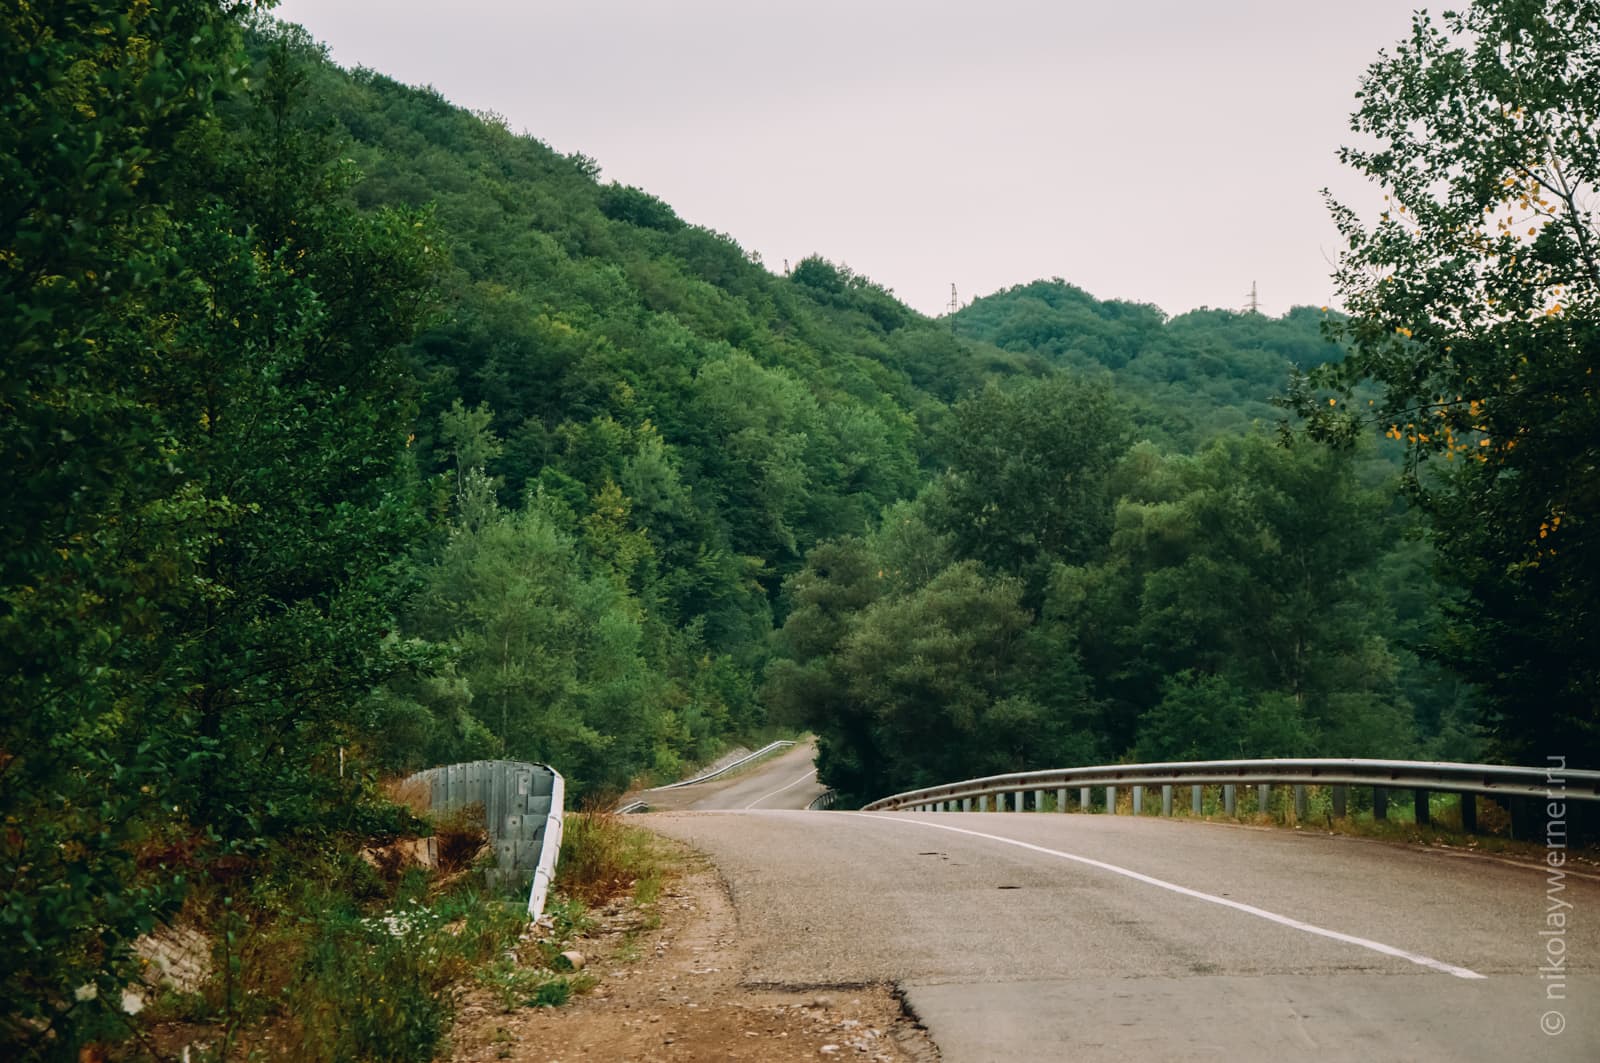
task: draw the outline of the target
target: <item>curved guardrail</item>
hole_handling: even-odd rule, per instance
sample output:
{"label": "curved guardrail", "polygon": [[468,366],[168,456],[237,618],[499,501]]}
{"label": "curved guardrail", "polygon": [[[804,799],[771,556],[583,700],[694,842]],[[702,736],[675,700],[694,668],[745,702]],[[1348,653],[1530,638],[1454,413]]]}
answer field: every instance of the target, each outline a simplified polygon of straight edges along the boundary
{"label": "curved guardrail", "polygon": [[[1016,811],[1024,810],[1030,794],[1035,811],[1046,807],[1046,794],[1055,790],[1056,811],[1069,811],[1069,792],[1076,789],[1080,810],[1090,809],[1093,788],[1106,788],[1106,809],[1115,811],[1117,787],[1132,786],[1134,811],[1140,812],[1145,787],[1161,786],[1164,815],[1171,813],[1174,786],[1191,785],[1193,811],[1199,812],[1203,786],[1222,785],[1226,811],[1233,813],[1236,786],[1255,784],[1264,792],[1275,784],[1296,787],[1296,808],[1303,816],[1305,785],[1331,785],[1334,789],[1335,816],[1342,816],[1348,786],[1372,786],[1375,791],[1374,814],[1384,817],[1388,789],[1414,790],[1419,823],[1428,822],[1428,793],[1447,792],[1600,801],[1600,771],[1571,770],[1553,763],[1545,768],[1441,762],[1325,758],[1186,762],[1092,766],[997,775],[915,790],[882,798],[863,807],[863,811],[953,811],[987,810],[992,798],[997,811],[1005,811],[1009,795]],[[1476,801],[1463,801],[1463,829],[1476,830]]]}

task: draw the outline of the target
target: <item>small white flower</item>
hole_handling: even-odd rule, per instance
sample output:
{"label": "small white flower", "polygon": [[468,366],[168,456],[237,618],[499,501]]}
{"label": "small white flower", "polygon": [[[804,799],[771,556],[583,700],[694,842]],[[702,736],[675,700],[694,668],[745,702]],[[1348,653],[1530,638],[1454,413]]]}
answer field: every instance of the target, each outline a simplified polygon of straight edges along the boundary
{"label": "small white flower", "polygon": [[80,1002],[90,1001],[97,998],[98,993],[98,989],[96,985],[91,982],[78,986],[74,993],[75,999]]}

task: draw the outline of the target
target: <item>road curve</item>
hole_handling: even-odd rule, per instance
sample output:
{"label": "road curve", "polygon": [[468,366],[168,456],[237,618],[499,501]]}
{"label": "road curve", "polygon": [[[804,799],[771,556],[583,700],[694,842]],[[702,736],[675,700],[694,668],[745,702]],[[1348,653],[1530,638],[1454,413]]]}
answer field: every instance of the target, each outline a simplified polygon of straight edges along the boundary
{"label": "road curve", "polygon": [[816,751],[813,741],[803,741],[779,755],[727,777],[687,786],[647,791],[638,796],[653,810],[698,810],[804,809],[827,788],[817,783],[814,762]]}
{"label": "road curve", "polygon": [[805,986],[896,982],[949,1063],[1184,1060],[1600,1060],[1600,878],[1498,861],[1334,836],[1145,818],[1046,814],[878,814],[756,811],[745,813],[660,813],[640,822],[708,853],[729,883],[746,940],[745,981],[756,985]]}

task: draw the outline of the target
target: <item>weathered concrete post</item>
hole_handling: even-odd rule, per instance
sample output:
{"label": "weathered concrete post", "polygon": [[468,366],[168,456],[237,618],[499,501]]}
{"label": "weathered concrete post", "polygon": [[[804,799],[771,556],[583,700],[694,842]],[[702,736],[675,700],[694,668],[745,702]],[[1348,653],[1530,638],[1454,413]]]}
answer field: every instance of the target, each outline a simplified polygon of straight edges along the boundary
{"label": "weathered concrete post", "polygon": [[1056,808],[1057,812],[1064,813],[1068,811],[1068,790],[1064,787],[1058,789],[1056,796],[1057,801]]}
{"label": "weathered concrete post", "polygon": [[1132,788],[1132,813],[1136,816],[1142,814],[1142,801],[1144,789],[1143,785],[1135,784]]}
{"label": "weathered concrete post", "polygon": [[1173,806],[1173,793],[1174,787],[1170,784],[1164,784],[1162,787],[1162,815],[1169,818],[1172,814]]}
{"label": "weathered concrete post", "polygon": [[1115,814],[1116,808],[1116,786],[1105,786],[1106,810],[1108,814]]}
{"label": "weathered concrete post", "polygon": [[1202,785],[1193,785],[1191,788],[1191,809],[1194,816],[1201,816],[1203,812],[1203,789]]}
{"label": "weathered concrete post", "polygon": [[1269,811],[1271,784],[1258,784],[1257,790],[1258,808],[1258,813],[1264,814]]}
{"label": "weathered concrete post", "polygon": [[1307,814],[1307,792],[1304,784],[1296,784],[1293,789],[1294,812],[1297,821],[1305,821]]}
{"label": "weathered concrete post", "polygon": [[1087,812],[1092,811],[1091,802],[1091,787],[1079,787],[1079,805],[1080,811]]}
{"label": "weathered concrete post", "polygon": [[1224,784],[1223,791],[1224,808],[1225,814],[1231,817],[1236,815],[1236,784]]}

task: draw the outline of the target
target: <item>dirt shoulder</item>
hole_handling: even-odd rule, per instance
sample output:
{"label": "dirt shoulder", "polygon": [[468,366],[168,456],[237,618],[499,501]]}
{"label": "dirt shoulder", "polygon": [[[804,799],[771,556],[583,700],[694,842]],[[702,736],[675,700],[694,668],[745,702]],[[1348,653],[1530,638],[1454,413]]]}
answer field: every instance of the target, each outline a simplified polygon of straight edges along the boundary
{"label": "dirt shoulder", "polygon": [[740,984],[743,967],[736,914],[723,884],[705,858],[684,849],[685,873],[668,884],[658,901],[641,909],[626,901],[593,912],[594,924],[574,946],[586,957],[584,972],[598,980],[594,988],[562,1007],[503,1010],[491,992],[476,989],[460,1004],[451,1058],[460,1063],[495,1060],[571,1063],[575,1061],[679,1061],[742,1060],[776,1063],[824,1059],[870,1060],[876,1063],[930,1063],[939,1055],[889,986],[753,988]]}

